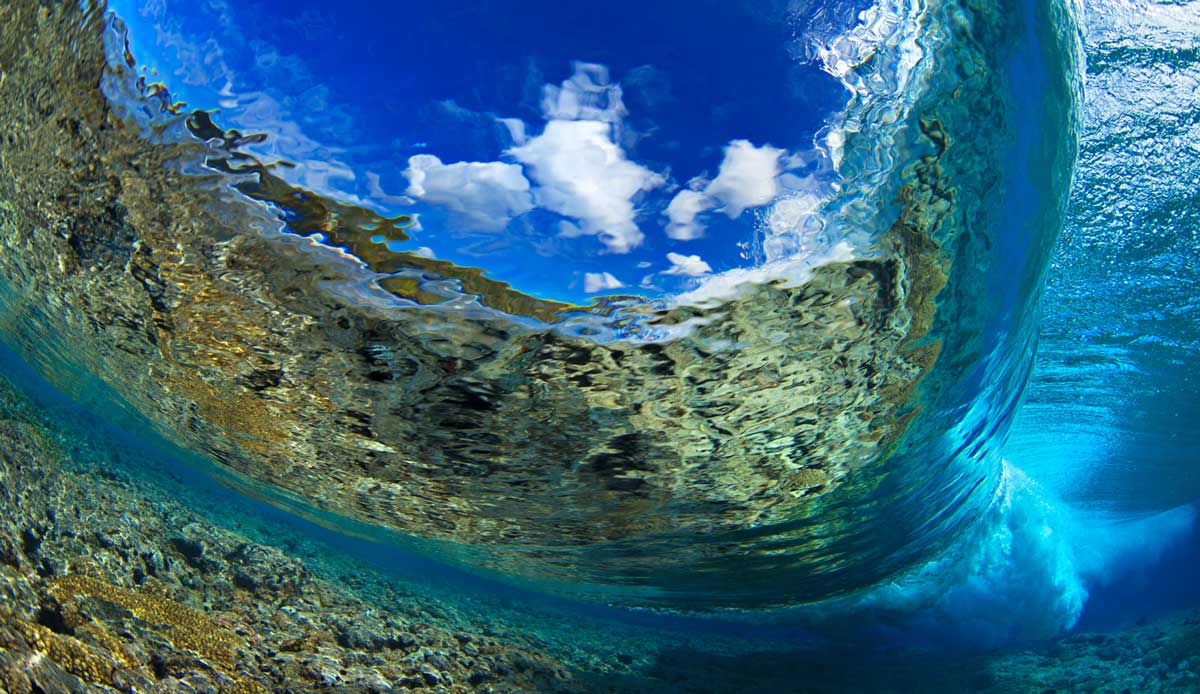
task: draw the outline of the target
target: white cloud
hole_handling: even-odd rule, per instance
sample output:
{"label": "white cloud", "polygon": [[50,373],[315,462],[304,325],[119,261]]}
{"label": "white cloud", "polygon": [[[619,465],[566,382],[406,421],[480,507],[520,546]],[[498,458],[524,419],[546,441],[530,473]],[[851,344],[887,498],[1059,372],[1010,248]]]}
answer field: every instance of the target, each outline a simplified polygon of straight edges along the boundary
{"label": "white cloud", "polygon": [[559,234],[560,237],[569,238],[574,238],[588,235],[578,225],[566,220],[560,220],[558,224]]}
{"label": "white cloud", "polygon": [[618,289],[626,286],[609,272],[602,273],[585,273],[585,282],[584,289],[586,293],[593,293],[606,290]]}
{"label": "white cloud", "polygon": [[776,179],[780,172],[780,159],[785,151],[770,146],[756,147],[747,140],[733,140],[725,149],[725,157],[720,166],[718,176],[705,188],[705,194],[721,203],[724,211],[730,218],[738,217],[745,209],[768,204],[775,198],[779,191]]}
{"label": "white cloud", "polygon": [[669,221],[666,232],[669,237],[676,240],[690,240],[700,238],[704,233],[704,227],[696,221],[699,214],[712,207],[710,200],[701,192],[688,189],[683,189],[671,201],[666,210]]}
{"label": "white cloud", "polygon": [[498,118],[497,121],[505,127],[514,145],[522,145],[527,141],[526,126],[522,120],[515,118]]}
{"label": "white cloud", "polygon": [[411,205],[415,203],[413,199],[407,196],[401,195],[393,195],[386,192],[381,185],[381,179],[378,173],[371,171],[366,171],[367,189],[371,200],[394,205]]}
{"label": "white cloud", "polygon": [[585,120],[619,124],[627,113],[622,100],[622,91],[619,85],[609,84],[609,71],[604,65],[575,62],[573,75],[559,86],[547,85],[543,86],[542,110],[547,120]]}
{"label": "white cloud", "polygon": [[627,159],[618,143],[625,111],[620,85],[610,84],[608,69],[598,64],[575,63],[573,75],[558,86],[544,85],[542,107],[547,123],[540,136],[529,138],[521,121],[501,118],[515,145],[505,153],[527,167],[531,179],[537,184],[533,191],[536,204],[569,219],[559,223],[560,235],[570,237],[590,235],[599,237],[610,253],[626,253],[642,243],[644,235],[634,221],[637,214],[633,198],[666,183],[664,177]]}
{"label": "white cloud", "polygon": [[664,211],[669,221],[665,233],[674,240],[692,240],[704,236],[705,227],[699,218],[706,211],[717,208],[731,218],[736,218],[748,208],[770,204],[780,194],[780,175],[783,169],[785,151],[766,145],[758,148],[746,140],[733,140],[725,148],[725,153],[716,178],[705,185],[703,179],[694,179],[691,183],[692,188],[679,191]]}
{"label": "white cloud", "polygon": [[686,255],[670,252],[667,255],[668,260],[672,263],[672,267],[664,272],[664,274],[673,275],[680,275],[694,277],[709,274],[712,270],[711,266],[698,255]]}
{"label": "white cloud", "polygon": [[662,176],[626,159],[623,150],[612,141],[612,128],[608,122],[592,120],[551,120],[541,134],[523,145],[509,149],[508,154],[530,167],[532,177],[538,185],[534,192],[535,199],[540,206],[564,216],[577,220],[580,234],[597,235],[612,253],[626,253],[639,245],[645,237],[634,222],[636,212],[632,199],[638,193],[656,188],[666,182]]}
{"label": "white cloud", "polygon": [[445,206],[463,219],[470,228],[482,231],[497,231],[503,229],[511,219],[532,209],[533,201],[528,180],[524,176],[520,166],[498,162],[459,162],[446,165],[436,156],[424,154],[409,157],[409,167],[404,173],[410,183],[406,194],[430,204]]}

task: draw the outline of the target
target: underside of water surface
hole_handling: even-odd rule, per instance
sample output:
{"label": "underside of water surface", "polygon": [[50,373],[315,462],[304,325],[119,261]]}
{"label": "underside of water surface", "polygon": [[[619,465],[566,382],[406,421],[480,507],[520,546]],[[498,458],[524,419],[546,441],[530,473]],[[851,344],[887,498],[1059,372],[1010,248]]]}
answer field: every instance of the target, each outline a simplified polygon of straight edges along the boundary
{"label": "underside of water surface", "polygon": [[[14,568],[0,653],[40,653],[38,661],[0,658],[35,686],[49,676],[128,691],[198,675],[154,648],[198,656],[221,691],[442,687],[454,691],[710,691],[754,670],[751,690],[791,689],[799,668],[828,667],[811,691],[1179,690],[1195,685],[1200,640],[1187,617],[1104,641],[1063,641],[1054,662],[974,653],[1058,637],[1074,627],[1126,628],[1195,603],[1194,503],[1200,496],[1193,361],[1198,348],[1198,4],[982,0],[677,3],[469,3],[461,7],[179,2],[0,3],[0,332],[5,474],[0,560]],[[877,675],[847,676],[869,659]],[[939,674],[927,659],[956,656]]]}

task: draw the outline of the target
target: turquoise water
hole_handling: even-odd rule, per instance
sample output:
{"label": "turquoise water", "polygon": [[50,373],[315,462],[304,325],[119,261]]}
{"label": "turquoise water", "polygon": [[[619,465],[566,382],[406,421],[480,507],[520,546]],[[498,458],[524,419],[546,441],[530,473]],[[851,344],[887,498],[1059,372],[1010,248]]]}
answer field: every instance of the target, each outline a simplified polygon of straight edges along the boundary
{"label": "turquoise water", "polygon": [[0,303],[3,373],[63,426],[113,454],[100,462],[339,579],[354,566],[486,622],[494,607],[558,653],[601,650],[606,628],[620,644],[669,642],[681,633],[731,649],[891,652],[908,649],[946,655],[1024,646],[1086,629],[1125,629],[1197,604],[1196,356],[1200,153],[1196,98],[1200,13],[1195,3],[944,2],[861,3],[481,3],[459,7],[123,2],[56,9],[53,22],[14,2],[9,25],[37,28],[4,35],[5,127]]}

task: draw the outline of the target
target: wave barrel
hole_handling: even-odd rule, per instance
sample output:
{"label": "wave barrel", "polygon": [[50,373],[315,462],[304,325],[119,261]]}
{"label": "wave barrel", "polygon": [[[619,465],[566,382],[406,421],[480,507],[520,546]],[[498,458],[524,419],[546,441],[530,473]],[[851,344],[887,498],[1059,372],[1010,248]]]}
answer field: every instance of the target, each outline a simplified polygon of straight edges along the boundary
{"label": "wave barrel", "polygon": [[[1081,68],[1075,11],[1065,0],[882,2],[830,27],[732,2],[727,43],[708,44],[721,61],[672,66],[669,49],[626,67],[603,55],[575,55],[524,92],[527,101],[466,111],[466,100],[442,100],[431,118],[476,124],[497,141],[488,155],[431,140],[384,165],[364,158],[371,147],[318,146],[267,112],[289,85],[211,97],[182,77],[147,78],[135,14],[82,3],[0,5],[0,337],[59,388],[127,427],[146,427],[210,461],[209,472],[235,488],[340,530],[401,544],[550,590],[606,602],[692,611],[783,607],[847,596],[939,555],[994,502],[1001,476],[1000,449],[1030,371],[1043,273],[1059,230],[1074,161]],[[714,71],[731,63],[744,72],[809,68],[837,106],[792,141],[720,131],[691,172],[661,140],[672,122],[647,120],[665,104],[691,104],[683,86],[713,78],[712,100],[721,93]],[[743,30],[809,37],[783,60],[758,63]],[[379,84],[379,109],[409,117]],[[746,114],[762,114],[774,99],[745,97]],[[502,63],[498,46],[471,64]]]}

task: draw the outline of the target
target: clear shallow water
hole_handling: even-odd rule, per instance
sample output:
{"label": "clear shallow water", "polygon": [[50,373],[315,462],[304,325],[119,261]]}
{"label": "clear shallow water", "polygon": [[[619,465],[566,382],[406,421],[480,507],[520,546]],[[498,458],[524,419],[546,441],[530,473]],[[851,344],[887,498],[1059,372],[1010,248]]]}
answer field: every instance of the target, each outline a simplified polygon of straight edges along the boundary
{"label": "clear shallow water", "polygon": [[[559,65],[515,99],[500,79],[473,96],[470,68],[488,73],[527,57],[515,40],[494,52],[414,50],[445,71],[423,70],[395,96],[366,89],[405,67],[380,58],[346,81],[346,50],[319,51],[331,36],[375,29],[320,21],[312,37],[275,26],[268,8],[223,18],[176,15],[167,41],[153,32],[156,14],[116,7],[130,27],[130,51],[193,107],[222,109],[211,119],[267,138],[214,142],[205,119],[122,112],[172,155],[146,157],[146,179],[183,171],[143,192],[134,173],[120,174],[129,228],[163,227],[168,263],[144,236],[90,244],[78,227],[57,231],[70,250],[34,251],[20,217],[9,209],[9,340],[59,387],[105,411],[117,400],[175,442],[215,458],[225,481],[331,526],[410,546],[409,534],[443,543],[417,546],[442,558],[533,577],[538,585],[611,603],[684,609],[788,607],[768,618],[811,622],[835,633],[899,633],[940,645],[964,637],[983,646],[1053,634],[1078,619],[1090,588],[1164,550],[1191,525],[1188,512],[1117,527],[1133,511],[1149,515],[1189,501],[1188,414],[1195,243],[1177,188],[1154,176],[1156,202],[1130,225],[1150,236],[1127,261],[1110,264],[1112,296],[1153,297],[1151,312],[1095,300],[1100,248],[1130,249],[1124,216],[1105,216],[1124,192],[1095,196],[1133,141],[1095,134],[1112,116],[1096,101],[1131,83],[1116,77],[1107,88],[1097,60],[1115,53],[1113,72],[1140,66],[1092,32],[1081,160],[1065,240],[1050,268],[1040,365],[1010,447],[1001,449],[1030,367],[1038,291],[1065,199],[1073,149],[1072,30],[1064,8],[1014,4],[966,13],[948,4],[926,9],[884,42],[844,80],[871,86],[849,103],[831,75],[838,53],[805,60],[855,27],[854,13],[803,7],[778,31],[784,8],[759,14],[730,49],[757,57],[762,83],[721,80],[707,92],[691,84],[651,124],[639,120],[660,75],[635,73],[639,65],[680,59],[685,79],[722,53],[638,54],[638,28],[583,55],[563,55],[587,43],[540,43],[535,62]],[[665,182],[626,198],[643,242],[621,254],[613,243],[634,238],[624,217],[590,216],[551,194],[553,179],[517,152],[556,123],[601,123],[631,173]],[[587,302],[587,277],[666,258],[667,247],[704,258],[710,271],[636,289],[646,299],[594,304],[606,315],[545,328],[556,302]],[[462,172],[523,172],[539,211],[487,187],[482,216],[462,200],[410,190],[428,151],[442,163],[477,162],[446,173],[450,190],[463,190]],[[797,169],[770,171],[776,196],[738,216],[734,189],[717,184],[739,138],[800,158]],[[711,203],[703,239],[672,238],[669,201],[686,187]],[[458,265],[404,265],[373,249],[379,227],[411,234],[394,252],[417,246]],[[747,290],[700,309],[679,309],[693,290],[774,277],[798,286]],[[120,110],[147,104],[115,61],[104,96]],[[689,105],[727,102],[732,126],[688,122]],[[424,30],[432,45],[471,44],[468,21]],[[550,397],[512,388],[540,362],[562,370],[540,380]],[[600,94],[589,112],[561,118],[564,94]],[[791,88],[795,96],[766,111],[757,100],[771,83]],[[687,26],[698,42],[731,20],[714,14]],[[106,278],[128,272],[149,298],[130,299]],[[890,277],[904,285],[906,300],[870,304]],[[445,387],[426,400],[404,396],[429,373]],[[247,156],[297,164],[263,178]],[[261,42],[299,36],[291,61]],[[186,215],[155,219],[162,190]],[[372,181],[407,190],[412,202],[371,192]],[[472,285],[464,264],[511,285]],[[1153,141],[1169,167],[1190,150]],[[363,269],[398,278],[382,296]],[[524,145],[514,138],[508,102],[529,131]],[[448,102],[475,109],[461,122],[443,117]],[[416,214],[421,230],[372,215]],[[1147,112],[1160,113],[1165,86],[1154,83]],[[522,230],[476,228],[498,214]],[[849,363],[884,374],[851,382]],[[265,99],[293,100],[290,110],[260,111]],[[1156,213],[1180,225],[1167,231],[1143,221]],[[677,399],[683,410],[653,412],[654,401]],[[1080,382],[1099,384],[1079,410]],[[109,26],[110,62],[124,44]],[[546,18],[546,22],[596,23],[605,18]],[[829,144],[831,132],[849,133],[843,150]],[[606,65],[608,72],[572,66],[570,59]],[[709,180],[687,186],[691,170],[708,171]],[[1165,267],[1172,283],[1154,283],[1154,267]],[[1120,6],[1085,17],[1129,16]],[[1081,412],[1110,414],[1091,427]],[[785,301],[816,308],[793,315]],[[870,326],[851,333],[836,319]],[[1153,393],[1133,408],[1129,393]]]}

